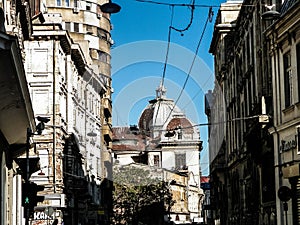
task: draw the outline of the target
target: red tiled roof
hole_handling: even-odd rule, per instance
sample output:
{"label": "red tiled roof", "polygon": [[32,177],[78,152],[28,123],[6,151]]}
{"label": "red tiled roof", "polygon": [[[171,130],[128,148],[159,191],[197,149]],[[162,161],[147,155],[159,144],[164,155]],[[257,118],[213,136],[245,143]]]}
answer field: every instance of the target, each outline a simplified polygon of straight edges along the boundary
{"label": "red tiled roof", "polygon": [[167,130],[173,130],[179,127],[179,126],[183,129],[183,133],[187,133],[190,134],[194,133],[193,127],[189,120],[187,118],[183,117],[179,118],[174,118],[169,122],[167,126]]}

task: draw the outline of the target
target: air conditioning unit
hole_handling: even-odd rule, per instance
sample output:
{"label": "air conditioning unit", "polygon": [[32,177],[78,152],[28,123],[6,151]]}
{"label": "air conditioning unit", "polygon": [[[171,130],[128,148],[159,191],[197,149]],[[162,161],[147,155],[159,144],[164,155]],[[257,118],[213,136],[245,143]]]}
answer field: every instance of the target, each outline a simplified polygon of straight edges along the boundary
{"label": "air conditioning unit", "polygon": [[78,7],[74,7],[73,9],[73,13],[79,13],[80,9]]}

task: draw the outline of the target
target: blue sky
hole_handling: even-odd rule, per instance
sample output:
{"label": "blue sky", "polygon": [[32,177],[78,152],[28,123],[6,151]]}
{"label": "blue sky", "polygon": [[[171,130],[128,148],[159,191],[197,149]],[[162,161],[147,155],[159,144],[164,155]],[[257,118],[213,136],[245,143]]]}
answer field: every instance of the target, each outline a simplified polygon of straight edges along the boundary
{"label": "blue sky", "polygon": [[[204,6],[195,8],[192,23],[188,30],[181,33],[174,30],[168,35],[172,12],[173,12],[173,28],[184,29],[191,21],[191,8],[180,6],[171,7],[166,5],[146,3],[133,0],[113,0],[113,2],[119,4],[122,8],[120,12],[112,15],[112,22],[113,26],[112,37],[115,43],[112,50],[112,79],[114,92],[112,96],[113,104],[113,126],[127,126],[139,123],[138,119],[143,109],[148,105],[148,101],[155,97],[155,90],[160,83],[164,74],[164,83],[167,90],[167,97],[178,101],[178,105],[195,124],[200,124],[208,122],[204,113],[204,95],[209,89],[213,89],[214,78],[213,73],[213,58],[209,51],[210,44],[212,37],[214,23],[219,5],[225,1],[217,0],[195,0],[195,4]],[[207,126],[199,126],[201,139],[204,147],[201,156],[202,171],[204,175],[208,175],[208,147]],[[191,4],[193,0],[157,0],[162,3],[181,4]],[[204,31],[205,23],[209,13],[209,6],[213,6],[213,21],[208,23]],[[163,74],[168,47],[168,36],[170,40],[167,68]],[[200,41],[200,48],[193,64],[197,46]],[[187,77],[189,77],[184,89],[183,87]]]}

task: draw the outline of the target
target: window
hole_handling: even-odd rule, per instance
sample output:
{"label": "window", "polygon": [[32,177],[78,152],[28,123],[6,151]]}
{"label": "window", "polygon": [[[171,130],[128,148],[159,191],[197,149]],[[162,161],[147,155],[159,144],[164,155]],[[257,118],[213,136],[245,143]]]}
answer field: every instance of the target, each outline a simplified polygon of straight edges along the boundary
{"label": "window", "polygon": [[107,54],[105,52],[99,51],[98,52],[98,57],[99,61],[104,62],[108,63],[107,62]]}
{"label": "window", "polygon": [[61,0],[56,0],[57,6],[61,6],[62,5]]}
{"label": "window", "polygon": [[99,28],[97,30],[97,36],[102,39],[105,40],[107,40],[107,33],[103,30]]}
{"label": "window", "polygon": [[30,1],[31,14],[32,13],[31,15],[35,15],[39,13],[40,11],[41,6],[40,5],[40,1],[38,0],[32,0],[33,1]]}
{"label": "window", "polygon": [[70,22],[65,22],[65,30],[70,31]]}
{"label": "window", "polygon": [[44,49],[39,48],[41,49],[33,49],[32,54],[33,52],[34,58],[33,56],[32,60],[38,59],[41,60],[39,61],[44,63],[33,63],[32,62],[31,68],[31,72],[43,74],[48,72],[49,67],[48,62],[49,51],[50,50],[42,48]]}
{"label": "window", "polygon": [[41,170],[38,172],[41,173],[42,171],[43,175],[48,176],[49,168],[48,169],[49,163],[49,154],[48,150],[44,149],[40,149],[39,152],[39,158],[40,158],[39,162],[41,166]]}
{"label": "window", "polygon": [[74,32],[79,32],[79,23],[74,23]]}
{"label": "window", "polygon": [[86,2],[86,10],[90,11],[91,9],[91,3],[90,2]]}
{"label": "window", "polygon": [[32,97],[32,104],[34,111],[38,114],[49,114],[50,112],[50,107],[48,103],[50,102],[49,99],[49,92],[47,89],[41,90],[43,89],[36,89],[38,90],[33,90]]}
{"label": "window", "polygon": [[175,168],[178,169],[183,169],[181,168],[186,167],[186,154],[184,153],[182,154],[175,154]]}
{"label": "window", "polygon": [[160,163],[159,162],[159,155],[154,155],[154,166],[159,167]]}
{"label": "window", "polygon": [[292,78],[291,61],[291,56],[290,52],[288,52],[283,56],[284,70],[284,85],[285,103],[285,107],[289,107],[292,103],[292,89],[293,91]]}
{"label": "window", "polygon": [[178,133],[178,139],[182,139],[182,132],[181,129]]}
{"label": "window", "polygon": [[70,1],[69,0],[65,0],[65,6],[68,7],[70,6]]}
{"label": "window", "polygon": [[90,25],[86,25],[86,30],[87,34],[93,34],[93,27]]}

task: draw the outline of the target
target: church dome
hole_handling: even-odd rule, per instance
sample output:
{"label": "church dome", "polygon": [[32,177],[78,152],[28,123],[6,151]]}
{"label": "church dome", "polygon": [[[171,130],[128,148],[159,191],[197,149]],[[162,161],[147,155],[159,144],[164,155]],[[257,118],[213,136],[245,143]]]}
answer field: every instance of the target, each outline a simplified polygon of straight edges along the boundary
{"label": "church dome", "polygon": [[187,130],[184,132],[193,133],[194,131],[192,124],[186,117],[184,113],[177,107],[172,99],[167,99],[165,95],[166,91],[165,87],[161,85],[156,89],[156,99],[150,100],[148,105],[141,114],[138,124],[140,131],[148,136],[152,135],[152,138],[156,138],[164,131],[169,130],[178,129],[178,127],[186,127]]}

